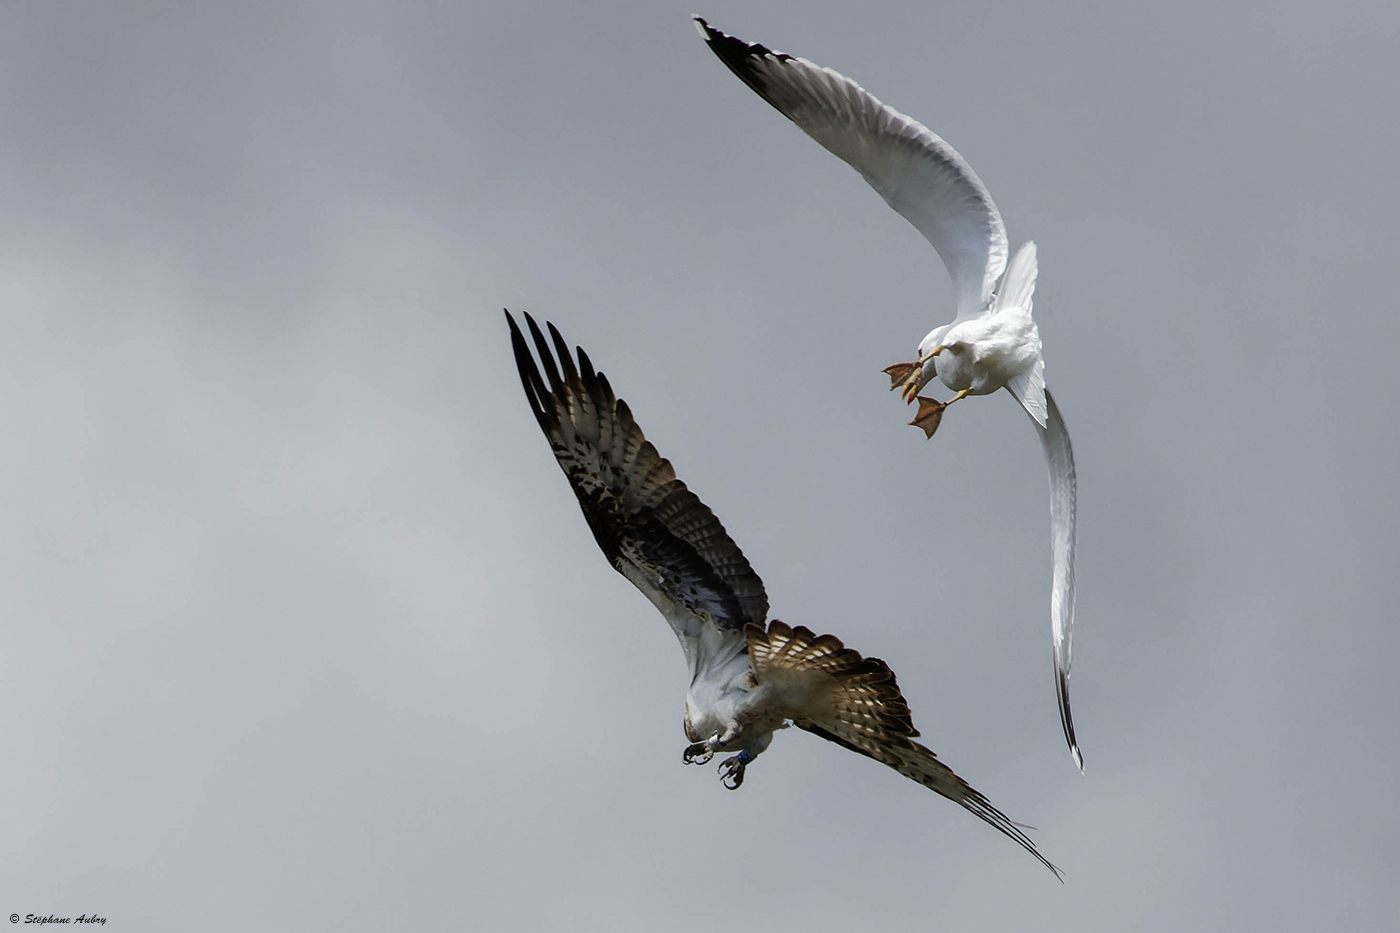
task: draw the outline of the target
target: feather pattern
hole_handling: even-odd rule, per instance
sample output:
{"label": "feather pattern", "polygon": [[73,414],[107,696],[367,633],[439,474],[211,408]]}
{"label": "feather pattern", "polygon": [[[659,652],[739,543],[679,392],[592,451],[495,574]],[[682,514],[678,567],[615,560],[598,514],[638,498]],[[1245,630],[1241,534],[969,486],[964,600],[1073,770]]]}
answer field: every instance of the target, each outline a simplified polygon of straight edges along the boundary
{"label": "feather pattern", "polygon": [[879,658],[866,658],[831,635],[818,635],[804,626],[791,627],[775,619],[766,630],[754,624],[746,627],[751,664],[759,686],[770,685],[789,704],[788,715],[798,727],[882,763],[972,812],[1026,849],[1060,878],[1060,871],[1042,856],[1022,829],[937,758],[935,753],[913,739],[919,736],[892,670]]}
{"label": "feather pattern", "polygon": [[603,373],[595,371],[585,351],[577,349],[577,366],[557,329],[548,323],[549,341],[529,314],[524,316],[540,363],[531,354],[523,333],[507,311],[516,363],[531,408],[574,492],[595,539],[610,563],[662,609],[684,643],[708,626],[737,633],[748,623],[763,623],[769,605],[762,581],[714,514],[676,476],[671,464],[647,441],[625,402],[617,398]]}

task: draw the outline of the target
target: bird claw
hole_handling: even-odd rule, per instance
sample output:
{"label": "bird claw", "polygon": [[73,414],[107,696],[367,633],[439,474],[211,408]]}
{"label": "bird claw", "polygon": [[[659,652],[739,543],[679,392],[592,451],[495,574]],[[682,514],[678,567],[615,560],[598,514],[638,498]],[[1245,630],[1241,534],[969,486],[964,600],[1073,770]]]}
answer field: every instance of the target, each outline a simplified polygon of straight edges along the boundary
{"label": "bird claw", "polygon": [[683,762],[688,765],[702,765],[708,763],[714,755],[714,749],[706,742],[697,742],[687,747],[683,753]]}
{"label": "bird claw", "polygon": [[909,424],[920,428],[926,432],[926,438],[931,438],[941,422],[943,411],[947,406],[946,404],[920,395],[917,399],[920,407],[915,417]]}
{"label": "bird claw", "polygon": [[731,790],[736,790],[742,785],[747,764],[752,760],[752,756],[745,750],[736,755],[726,759],[720,763],[718,770],[724,787]]}

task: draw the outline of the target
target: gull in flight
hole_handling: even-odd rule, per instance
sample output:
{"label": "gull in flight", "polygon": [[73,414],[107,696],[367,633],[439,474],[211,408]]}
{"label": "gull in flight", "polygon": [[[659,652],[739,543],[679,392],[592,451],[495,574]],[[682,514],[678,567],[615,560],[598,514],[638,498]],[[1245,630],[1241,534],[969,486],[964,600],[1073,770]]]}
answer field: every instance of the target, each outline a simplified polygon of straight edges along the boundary
{"label": "gull in flight", "polygon": [[[920,402],[914,423],[932,437],[947,406],[970,395],[988,395],[1003,387],[1015,397],[1036,425],[1049,468],[1053,563],[1051,617],[1057,699],[1065,738],[1080,772],[1084,763],[1075,735],[1068,694],[1073,616],[1076,480],[1071,440],[1052,395],[1045,389],[1040,338],[1031,312],[1037,269],[1035,243],[1027,241],[1009,262],[1006,229],[987,189],[965,160],[946,142],[917,121],[889,107],[837,71],[721,33],[696,16],[695,24],[713,52],[750,88],[828,150],[849,164],[902,216],[924,235],[941,257],[949,273],[956,305],[955,321],[933,329],[920,343],[916,362],[896,364],[884,370],[908,402]],[[955,395],[946,403],[918,395],[936,375]]]}
{"label": "gull in flight", "polygon": [[833,636],[767,618],[768,602],[763,583],[713,513],[676,476],[671,465],[644,436],[625,402],[617,398],[603,373],[595,371],[585,351],[577,348],[577,364],[555,326],[548,324],[549,340],[528,313],[525,317],[538,362],[517,323],[506,312],[515,359],[530,407],[571,485],[597,543],[613,567],[641,591],[665,617],[682,645],[690,672],[683,728],[690,743],[682,755],[687,764],[706,764],[716,752],[735,753],[718,765],[723,784],[733,790],[742,785],[747,767],[770,745],[775,731],[791,724],[884,764],[967,809],[1022,846],[1059,877],[1059,870],[1041,855],[1019,824],[1013,822],[917,741],[908,706],[888,665],[876,658],[865,658]]}

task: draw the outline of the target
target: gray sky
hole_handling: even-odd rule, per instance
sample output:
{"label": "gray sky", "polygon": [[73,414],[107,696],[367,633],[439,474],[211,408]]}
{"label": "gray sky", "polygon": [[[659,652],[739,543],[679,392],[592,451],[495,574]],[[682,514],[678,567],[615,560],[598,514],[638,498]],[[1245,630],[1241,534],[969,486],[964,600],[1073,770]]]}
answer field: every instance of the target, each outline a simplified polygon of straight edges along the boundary
{"label": "gray sky", "polygon": [[[853,5],[776,2],[537,4],[65,4],[44,0],[0,12],[0,573],[0,915],[99,913],[114,930],[370,929],[813,930],[901,923],[946,930],[1383,930],[1400,914],[1397,568],[1395,281],[1400,12],[1393,2],[1298,4],[1263,13],[1255,3],[895,3],[873,18]],[[1066,885],[986,825],[895,773],[805,734],[781,733],[736,794],[680,760],[684,661],[665,623],[601,557],[526,406],[511,360],[501,306],[553,320],[603,368],[660,450],[725,523],[765,581],[775,614],[890,661],[930,747],[1013,818],[1028,823]],[[1006,394],[959,405],[926,443],[879,373],[950,314],[944,269],[922,238],[859,180],[729,74],[694,33],[691,11],[726,31],[839,69],[957,146],[993,192],[1013,239],[1040,245],[1036,306],[1048,375],[1076,443],[1080,485],[1079,593],[1073,698],[1088,774],[1075,773],[1054,710],[1048,633],[1049,536],[1044,469],[1034,432]]]}

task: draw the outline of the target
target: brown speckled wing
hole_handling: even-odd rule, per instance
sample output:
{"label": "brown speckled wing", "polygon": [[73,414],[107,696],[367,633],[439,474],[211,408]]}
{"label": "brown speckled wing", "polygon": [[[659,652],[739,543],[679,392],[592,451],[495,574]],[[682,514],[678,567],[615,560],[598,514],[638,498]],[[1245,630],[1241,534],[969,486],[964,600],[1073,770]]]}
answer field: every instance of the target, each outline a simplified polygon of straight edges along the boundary
{"label": "brown speckled wing", "polygon": [[507,311],[513,350],[525,392],[536,418],[575,493],[594,537],[610,563],[655,601],[659,597],[722,629],[735,630],[766,620],[768,602],[762,582],[714,514],[676,476],[671,465],[644,436],[625,402],[615,396],[604,374],[595,371],[585,351],[577,349],[577,365],[556,328],[548,323],[549,341],[529,314],[524,315],[540,363],[536,362],[520,329]]}
{"label": "brown speckled wing", "polygon": [[775,619],[766,629],[754,624],[746,628],[751,664],[758,683],[772,682],[784,695],[802,698],[800,707],[789,711],[796,726],[875,760],[964,807],[1021,845],[1059,877],[1060,873],[1037,849],[1021,828],[939,760],[933,751],[912,739],[920,735],[913,726],[908,706],[888,665],[878,658],[866,658],[831,635],[817,635],[803,626],[791,627]]}

